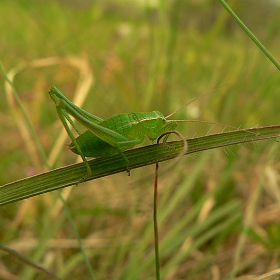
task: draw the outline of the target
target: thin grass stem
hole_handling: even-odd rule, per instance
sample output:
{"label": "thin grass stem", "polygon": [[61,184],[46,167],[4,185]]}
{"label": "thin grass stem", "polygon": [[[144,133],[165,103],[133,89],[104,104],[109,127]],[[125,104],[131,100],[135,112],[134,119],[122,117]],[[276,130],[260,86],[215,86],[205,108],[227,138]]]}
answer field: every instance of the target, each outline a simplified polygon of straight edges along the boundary
{"label": "thin grass stem", "polygon": [[219,0],[223,6],[238,24],[257,46],[265,55],[277,68],[279,71],[280,69],[280,65],[277,61],[272,55],[265,47],[250,30],[241,20],[234,12],[227,3],[223,0]]}

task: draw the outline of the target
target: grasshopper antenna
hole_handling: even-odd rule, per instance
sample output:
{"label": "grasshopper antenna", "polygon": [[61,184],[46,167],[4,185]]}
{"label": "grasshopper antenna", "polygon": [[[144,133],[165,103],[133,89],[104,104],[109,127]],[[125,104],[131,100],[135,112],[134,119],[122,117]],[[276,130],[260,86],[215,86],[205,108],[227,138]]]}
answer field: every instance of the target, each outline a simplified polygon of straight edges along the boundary
{"label": "grasshopper antenna", "polygon": [[223,85],[217,88],[206,93],[202,95],[197,97],[185,104],[181,107],[169,115],[164,118],[167,119],[169,118],[184,108],[193,102],[200,98],[213,92],[227,85],[226,83],[225,85]]}
{"label": "grasshopper antenna", "polygon": [[221,123],[208,121],[204,120],[173,120],[176,122],[189,122],[194,123],[192,122],[204,123],[216,125],[225,127],[226,129],[226,127],[236,129],[240,129],[237,127]]}

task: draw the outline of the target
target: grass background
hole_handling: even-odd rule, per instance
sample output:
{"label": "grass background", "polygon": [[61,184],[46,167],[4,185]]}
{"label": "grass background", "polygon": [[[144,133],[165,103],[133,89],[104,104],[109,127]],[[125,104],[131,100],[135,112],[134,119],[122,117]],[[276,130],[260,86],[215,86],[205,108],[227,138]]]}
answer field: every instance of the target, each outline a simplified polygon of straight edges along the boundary
{"label": "grass background", "polygon": [[[94,80],[83,108],[104,119],[123,112],[159,110],[167,115],[188,101],[223,84],[227,86],[194,102],[173,118],[180,119],[202,119],[244,128],[265,125],[279,124],[280,106],[278,100],[280,80],[278,71],[241,30],[217,1],[164,1],[154,4],[124,1],[2,1],[0,26],[1,34],[0,52],[2,61],[8,71],[24,62],[31,62],[42,58],[59,57],[60,63],[41,68],[29,67],[17,75],[14,82],[46,153],[50,154],[61,127],[55,108],[47,93],[53,84],[72,100],[78,80],[93,73]],[[252,145],[245,145],[205,152],[193,157],[186,157],[179,165],[160,177],[159,212],[160,257],[163,279],[228,279],[244,275],[258,275],[279,267],[280,204],[279,185],[279,144],[273,140]],[[91,263],[96,279],[155,279],[152,218],[153,180],[144,178],[155,170],[152,166],[133,171],[130,178],[124,173],[68,188],[63,192]],[[77,241],[56,191],[0,208],[0,241],[65,279],[91,279],[80,252]],[[17,127],[18,123],[5,97],[4,78],[2,74],[2,94],[0,126],[1,131],[0,150],[1,185],[46,170],[38,156],[31,154]],[[280,8],[269,1],[229,1],[230,5],[246,24],[279,61],[279,35]],[[46,279],[43,275],[5,253],[1,253],[0,279]],[[178,131],[190,137],[220,131],[220,127],[196,123],[180,124]],[[53,168],[75,162],[76,157],[63,146]],[[79,65],[88,65],[81,74],[76,67],[71,67],[62,59],[75,56]]]}

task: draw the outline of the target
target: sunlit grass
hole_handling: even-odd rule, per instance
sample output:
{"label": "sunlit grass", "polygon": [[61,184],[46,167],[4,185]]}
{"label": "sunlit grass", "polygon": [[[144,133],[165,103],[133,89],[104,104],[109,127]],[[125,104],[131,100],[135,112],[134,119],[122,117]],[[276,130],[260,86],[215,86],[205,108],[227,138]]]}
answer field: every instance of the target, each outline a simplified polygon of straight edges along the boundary
{"label": "sunlit grass", "polygon": [[[26,1],[5,1],[1,6],[0,28],[3,39],[0,48],[2,62],[8,70],[22,62],[53,56],[63,57],[76,55],[88,61],[92,68],[95,82],[83,107],[103,119],[123,112],[159,110],[167,115],[191,99],[224,84],[229,85],[193,103],[199,112],[197,118],[245,128],[260,125],[279,124],[279,73],[219,5],[207,10],[194,4],[181,6],[176,12],[180,20],[173,30],[167,9],[163,5],[159,11],[142,8],[129,9],[126,4],[98,3],[84,7],[60,4],[54,1],[30,3]],[[278,177],[279,169],[279,143],[270,141],[253,145],[236,146],[226,150],[215,150],[184,159],[181,164],[160,177],[158,214],[162,273],[164,279],[228,279],[236,268],[237,275],[258,275],[277,268],[279,257],[277,242],[279,217]],[[154,255],[152,222],[153,180],[148,180],[136,185],[131,183],[153,172],[154,167],[135,170],[128,178],[125,174],[115,175],[63,191],[97,279],[154,279]],[[2,207],[0,213],[1,243],[9,246],[64,278],[90,278],[87,269],[64,211],[57,200],[58,194],[54,192]],[[64,64],[42,69],[29,68],[16,77],[15,83],[44,148],[49,153],[61,127],[56,112],[47,92],[52,85],[58,86],[67,97],[72,98],[78,79],[78,71]],[[4,96],[2,87],[1,118],[1,172],[0,185],[43,171],[39,168],[35,169]],[[252,23],[250,27],[274,55],[278,56],[279,38],[279,20],[276,16],[263,19],[263,26]],[[1,264],[20,279],[35,279],[33,270],[9,256],[1,252]],[[219,132],[220,128],[195,123],[179,126],[184,135],[206,134],[211,128]],[[62,145],[60,156],[56,162],[56,167],[75,162],[76,158]],[[192,118],[187,107],[176,119]],[[246,7],[236,6],[246,20]],[[175,44],[170,43],[176,34]],[[36,279],[45,279],[37,274]],[[2,279],[10,279],[1,274]]]}

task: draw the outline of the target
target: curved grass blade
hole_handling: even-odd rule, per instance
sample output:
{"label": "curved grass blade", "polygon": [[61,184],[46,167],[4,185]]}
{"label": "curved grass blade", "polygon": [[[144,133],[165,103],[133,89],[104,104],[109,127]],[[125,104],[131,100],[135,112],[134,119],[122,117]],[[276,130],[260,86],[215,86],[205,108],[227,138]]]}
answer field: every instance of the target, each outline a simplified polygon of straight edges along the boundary
{"label": "curved grass blade", "polygon": [[[44,173],[7,184],[0,187],[0,205],[6,204],[44,193],[80,183],[82,179],[86,177],[87,173],[87,169],[83,163],[75,164],[63,167]],[[249,142],[253,142],[268,139],[275,138],[280,136],[280,125],[273,125],[264,127],[240,130],[229,132],[225,132],[191,139],[187,139],[188,147],[186,155],[193,153],[216,148]],[[183,141],[172,141],[167,144],[156,144],[130,150],[124,152],[130,163],[130,170],[163,161],[177,157],[184,147]],[[113,174],[126,171],[126,163],[120,155],[108,156],[110,157],[99,158],[88,161],[92,171],[92,176],[85,179],[84,181],[88,181]]]}

